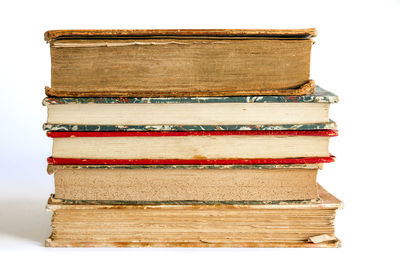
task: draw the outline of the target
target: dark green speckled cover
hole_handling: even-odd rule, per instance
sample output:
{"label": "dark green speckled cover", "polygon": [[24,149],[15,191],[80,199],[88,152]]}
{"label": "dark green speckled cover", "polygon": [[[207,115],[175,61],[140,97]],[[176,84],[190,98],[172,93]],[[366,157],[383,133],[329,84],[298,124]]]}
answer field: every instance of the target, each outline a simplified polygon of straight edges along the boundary
{"label": "dark green speckled cover", "polygon": [[82,125],[60,124],[51,124],[45,123],[43,126],[43,130],[48,131],[229,131],[274,130],[315,130],[336,129],[336,122],[331,121],[327,123],[301,124],[266,125]]}
{"label": "dark green speckled cover", "polygon": [[243,96],[221,97],[179,97],[157,98],[124,98],[106,97],[76,98],[68,98],[48,97],[43,100],[43,105],[66,104],[86,104],[90,103],[101,104],[131,104],[158,103],[162,104],[173,103],[244,103],[320,103],[334,103],[338,102],[338,96],[316,85],[315,93],[311,95],[293,96]]}

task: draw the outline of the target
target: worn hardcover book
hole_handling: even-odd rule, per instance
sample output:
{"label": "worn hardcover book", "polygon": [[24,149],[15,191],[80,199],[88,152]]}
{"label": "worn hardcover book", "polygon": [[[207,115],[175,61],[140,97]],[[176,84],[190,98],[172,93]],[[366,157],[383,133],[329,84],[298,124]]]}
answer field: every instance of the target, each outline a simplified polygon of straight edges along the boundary
{"label": "worn hardcover book", "polygon": [[315,86],[314,81],[310,80],[310,55],[313,42],[312,37],[316,36],[316,29],[299,29],[297,30],[58,30],[45,32],[45,40],[50,43],[51,57],[51,87],[46,88],[46,95],[64,97],[122,97],[207,96],[270,95],[300,95],[313,93]]}
{"label": "worn hardcover book", "polygon": [[[237,161],[238,165],[241,161],[258,164],[251,160],[301,158],[330,158],[328,147],[330,138],[337,135],[337,130],[295,131],[191,131],[177,132],[172,131],[166,132],[161,131],[139,132],[47,132],[48,136],[53,138],[53,144],[52,157],[57,159],[77,159],[84,162],[101,161],[105,164],[114,165],[112,161],[147,160],[158,160],[159,164],[166,160],[170,165],[172,160],[183,161],[188,160],[192,165],[194,161],[216,160],[213,164],[219,164],[217,160]],[[266,162],[259,162],[260,165]]]}
{"label": "worn hardcover book", "polygon": [[343,203],[319,186],[320,203],[305,201],[277,201],[269,203],[262,202],[250,203],[245,201],[230,203],[225,201],[208,203],[165,202],[161,201],[150,204],[107,202],[102,201],[66,200],[50,197],[48,204],[48,210],[53,211],[52,233],[45,246],[54,247],[336,247],[340,246],[340,241],[335,237],[334,222],[336,211]]}
{"label": "worn hardcover book", "polygon": [[253,202],[283,200],[303,200],[318,201],[316,178],[319,164],[267,165],[53,165],[49,164],[48,169],[48,174],[54,174],[55,188],[55,199],[114,201],[145,204],[150,204],[156,201],[182,201],[188,203],[199,203],[221,201],[246,201]]}
{"label": "worn hardcover book", "polygon": [[57,98],[51,97],[43,99],[43,105],[47,106],[48,112],[47,122],[44,126],[44,130],[57,131],[176,131],[225,130],[303,130],[336,129],[336,124],[329,120],[329,110],[330,104],[338,102],[338,97],[334,94],[317,86],[315,94],[300,96],[253,96],[209,97],[129,98]]}

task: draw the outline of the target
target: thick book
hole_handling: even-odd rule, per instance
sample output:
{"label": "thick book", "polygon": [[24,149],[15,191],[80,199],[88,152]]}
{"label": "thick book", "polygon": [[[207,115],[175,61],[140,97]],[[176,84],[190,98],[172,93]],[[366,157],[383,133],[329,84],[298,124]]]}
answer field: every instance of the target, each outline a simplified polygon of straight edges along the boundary
{"label": "thick book", "polygon": [[52,234],[46,242],[46,246],[51,247],[336,247],[340,246],[340,242],[335,236],[334,222],[337,209],[342,207],[342,202],[319,186],[320,203],[313,203],[306,201],[278,201],[270,203],[249,203],[244,200],[240,203],[218,202],[200,204],[180,202],[155,202],[151,204],[123,203],[115,203],[108,201],[81,201],[58,199],[53,196],[48,201],[48,210],[53,211],[52,228]]}
{"label": "thick book", "polygon": [[[185,160],[189,164],[206,164],[210,160],[216,161],[208,164],[240,164],[245,161],[249,164],[267,164],[262,160],[269,159],[276,160],[271,164],[288,164],[279,160],[302,158],[321,159],[330,159],[329,146],[329,139],[337,135],[337,130],[295,131],[188,131],[178,132],[174,131],[120,132],[47,132],[47,136],[53,137],[52,159],[75,159],[84,163],[93,163],[114,165],[113,161],[123,161],[126,165],[130,161],[159,161],[158,164],[182,164]],[[225,161],[228,163],[221,163],[217,161]],[[153,164],[141,162],[140,164]],[[308,163],[319,163],[317,162],[304,162]]]}
{"label": "thick book", "polygon": [[227,30],[58,30],[45,32],[45,40],[50,44],[51,56],[51,87],[46,87],[46,94],[50,96],[68,97],[119,96],[129,97],[198,96],[270,95],[300,95],[313,93],[316,84],[310,78],[310,55],[313,42],[312,37],[316,36],[316,29],[278,30]]}
{"label": "thick book", "polygon": [[61,98],[49,97],[44,99],[43,104],[48,108],[48,115],[47,122],[43,128],[52,131],[188,131],[211,130],[302,130],[335,129],[337,124],[329,120],[329,110],[330,104],[338,102],[338,96],[318,86],[314,94],[302,96],[246,96],[214,97],[183,97],[153,98],[149,97],[137,98]]}
{"label": "thick book", "polygon": [[226,201],[235,202],[246,201],[250,203],[281,200],[301,200],[318,201],[318,196],[316,180],[318,170],[321,166],[317,164],[265,165],[53,165],[49,164],[47,173],[54,174],[55,193],[54,197],[59,199],[115,201],[140,204],[150,204],[156,201],[180,201],[188,203],[200,203],[220,201]]}

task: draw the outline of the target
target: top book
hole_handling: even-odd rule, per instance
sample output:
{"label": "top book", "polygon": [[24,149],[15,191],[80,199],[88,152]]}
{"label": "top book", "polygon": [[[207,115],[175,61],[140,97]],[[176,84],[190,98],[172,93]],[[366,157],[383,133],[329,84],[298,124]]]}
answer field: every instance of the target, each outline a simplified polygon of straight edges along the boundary
{"label": "top book", "polygon": [[50,96],[63,97],[171,97],[194,96],[233,96],[256,95],[301,95],[314,93],[315,83],[309,78],[310,70],[310,55],[313,42],[312,37],[316,36],[316,29],[278,30],[254,30],[222,29],[220,30],[53,30],[45,33],[45,40],[50,44],[51,54],[51,88],[46,86],[46,94]]}

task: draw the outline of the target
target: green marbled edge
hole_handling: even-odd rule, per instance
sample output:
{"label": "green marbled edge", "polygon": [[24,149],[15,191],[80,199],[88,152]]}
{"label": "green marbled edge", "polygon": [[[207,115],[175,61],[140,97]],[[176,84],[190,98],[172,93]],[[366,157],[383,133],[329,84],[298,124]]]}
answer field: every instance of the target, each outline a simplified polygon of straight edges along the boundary
{"label": "green marbled edge", "polygon": [[128,104],[135,103],[139,104],[150,103],[166,104],[169,103],[295,103],[299,102],[308,103],[334,103],[338,102],[338,96],[316,85],[315,93],[311,95],[293,96],[239,96],[217,97],[179,97],[157,98],[117,98],[113,97],[77,98],[58,98],[48,97],[43,100],[43,105],[64,104],[88,104],[92,103],[97,104]]}
{"label": "green marbled edge", "polygon": [[60,199],[56,198],[54,194],[52,197],[57,203],[51,203],[54,204],[81,205],[274,205],[297,204],[314,204],[321,203],[321,199],[297,200],[276,200],[260,201],[256,200],[236,201],[231,200],[223,201],[212,201],[190,200],[182,200],[160,201],[134,201],[112,200],[82,200]]}
{"label": "green marbled edge", "polygon": [[43,130],[48,131],[230,131],[263,130],[314,130],[337,129],[335,121],[331,121],[327,123],[301,124],[293,124],[271,125],[146,125],[84,125],[62,124],[49,124],[47,123],[43,124]]}
{"label": "green marbled edge", "polygon": [[75,169],[279,169],[283,168],[290,169],[318,169],[319,164],[276,164],[254,165],[55,165],[49,164],[49,168],[53,167],[57,168],[70,169],[68,168]]}

